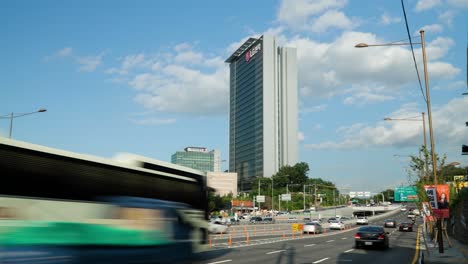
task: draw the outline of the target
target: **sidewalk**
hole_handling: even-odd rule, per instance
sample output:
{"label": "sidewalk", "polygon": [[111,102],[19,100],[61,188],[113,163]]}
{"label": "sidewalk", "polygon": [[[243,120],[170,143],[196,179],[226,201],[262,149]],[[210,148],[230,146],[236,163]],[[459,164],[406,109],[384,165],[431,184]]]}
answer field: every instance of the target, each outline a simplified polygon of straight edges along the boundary
{"label": "sidewalk", "polygon": [[427,249],[426,247],[423,236],[421,236],[420,243],[421,253],[419,257],[419,263],[431,263],[455,263],[459,264],[464,263],[468,263],[468,244],[463,244],[449,236],[452,246],[450,248],[447,240],[444,235],[444,253],[439,253],[439,249],[437,243],[429,240],[429,234],[424,234],[425,239],[426,237]]}

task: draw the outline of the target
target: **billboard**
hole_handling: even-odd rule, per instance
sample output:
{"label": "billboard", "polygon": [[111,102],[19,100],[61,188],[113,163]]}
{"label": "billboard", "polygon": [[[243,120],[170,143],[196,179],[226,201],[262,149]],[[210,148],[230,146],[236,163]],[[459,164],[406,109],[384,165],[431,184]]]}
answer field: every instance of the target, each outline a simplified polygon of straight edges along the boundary
{"label": "billboard", "polygon": [[442,184],[440,185],[425,185],[424,187],[429,200],[429,204],[435,216],[439,218],[449,218],[449,200],[450,192],[448,184]]}
{"label": "billboard", "polygon": [[257,195],[256,197],[256,201],[259,202],[265,202],[265,196],[263,195]]}
{"label": "billboard", "polygon": [[253,207],[253,202],[251,201],[236,200],[232,200],[231,203],[232,207]]}
{"label": "billboard", "polygon": [[291,194],[282,194],[280,195],[281,201],[291,201]]}
{"label": "billboard", "polygon": [[417,194],[417,190],[416,186],[401,186],[403,187],[399,187],[395,188],[394,193],[394,201],[397,202],[414,202],[419,201],[418,195]]}

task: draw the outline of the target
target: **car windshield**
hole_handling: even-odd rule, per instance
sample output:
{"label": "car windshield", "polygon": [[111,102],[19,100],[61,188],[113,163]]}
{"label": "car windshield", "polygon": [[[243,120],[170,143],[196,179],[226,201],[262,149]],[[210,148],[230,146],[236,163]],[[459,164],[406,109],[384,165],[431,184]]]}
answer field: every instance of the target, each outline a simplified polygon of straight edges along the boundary
{"label": "car windshield", "polygon": [[370,226],[368,227],[362,227],[357,231],[362,232],[383,232],[383,228],[374,226]]}

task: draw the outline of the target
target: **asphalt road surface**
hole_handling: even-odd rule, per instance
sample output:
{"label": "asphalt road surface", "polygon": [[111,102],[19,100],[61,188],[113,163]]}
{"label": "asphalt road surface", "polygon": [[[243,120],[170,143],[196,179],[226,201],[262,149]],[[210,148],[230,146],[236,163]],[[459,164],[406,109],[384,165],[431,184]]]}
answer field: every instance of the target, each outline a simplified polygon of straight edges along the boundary
{"label": "asphalt road surface", "polygon": [[[369,263],[412,263],[415,254],[417,231],[420,220],[416,222],[414,232],[399,232],[397,228],[385,228],[389,232],[390,244],[390,248],[386,250],[376,249],[371,248],[365,249],[354,249],[354,235],[359,227],[353,226],[349,229],[342,231],[335,231],[313,236],[294,236],[296,238],[271,235],[267,237],[254,239],[246,243],[233,244],[217,248],[199,255],[190,262],[195,263],[217,264],[226,263],[253,263],[262,264],[273,263],[277,264],[284,263]],[[389,218],[395,219],[398,224],[404,221],[408,221],[407,212],[399,212]],[[383,226],[384,219],[379,220],[370,221],[370,225],[376,225]]]}

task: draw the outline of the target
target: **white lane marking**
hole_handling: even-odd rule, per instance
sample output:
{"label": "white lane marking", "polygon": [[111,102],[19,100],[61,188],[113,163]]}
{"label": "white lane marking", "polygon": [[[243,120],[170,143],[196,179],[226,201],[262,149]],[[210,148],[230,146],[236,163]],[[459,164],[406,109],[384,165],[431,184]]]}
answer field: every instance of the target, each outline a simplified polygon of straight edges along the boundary
{"label": "white lane marking", "polygon": [[272,254],[287,251],[285,250],[276,250],[278,251],[274,251],[266,253],[267,254]]}
{"label": "white lane marking", "polygon": [[350,249],[343,252],[345,252],[346,253],[354,251],[354,249]]}
{"label": "white lane marking", "polygon": [[319,263],[324,261],[330,258],[327,258],[329,257],[325,258],[324,258],[320,260],[313,262],[313,264]]}
{"label": "white lane marking", "polygon": [[217,261],[217,262],[206,263],[209,264],[216,264],[228,262],[232,261],[232,259],[228,259],[230,260]]}
{"label": "white lane marking", "polygon": [[344,237],[341,239],[344,240],[348,238]]}
{"label": "white lane marking", "polygon": [[328,243],[335,241],[336,240],[330,240],[328,241],[325,242]]}
{"label": "white lane marking", "polygon": [[304,247],[315,246],[317,244],[307,244],[309,245],[304,245]]}

